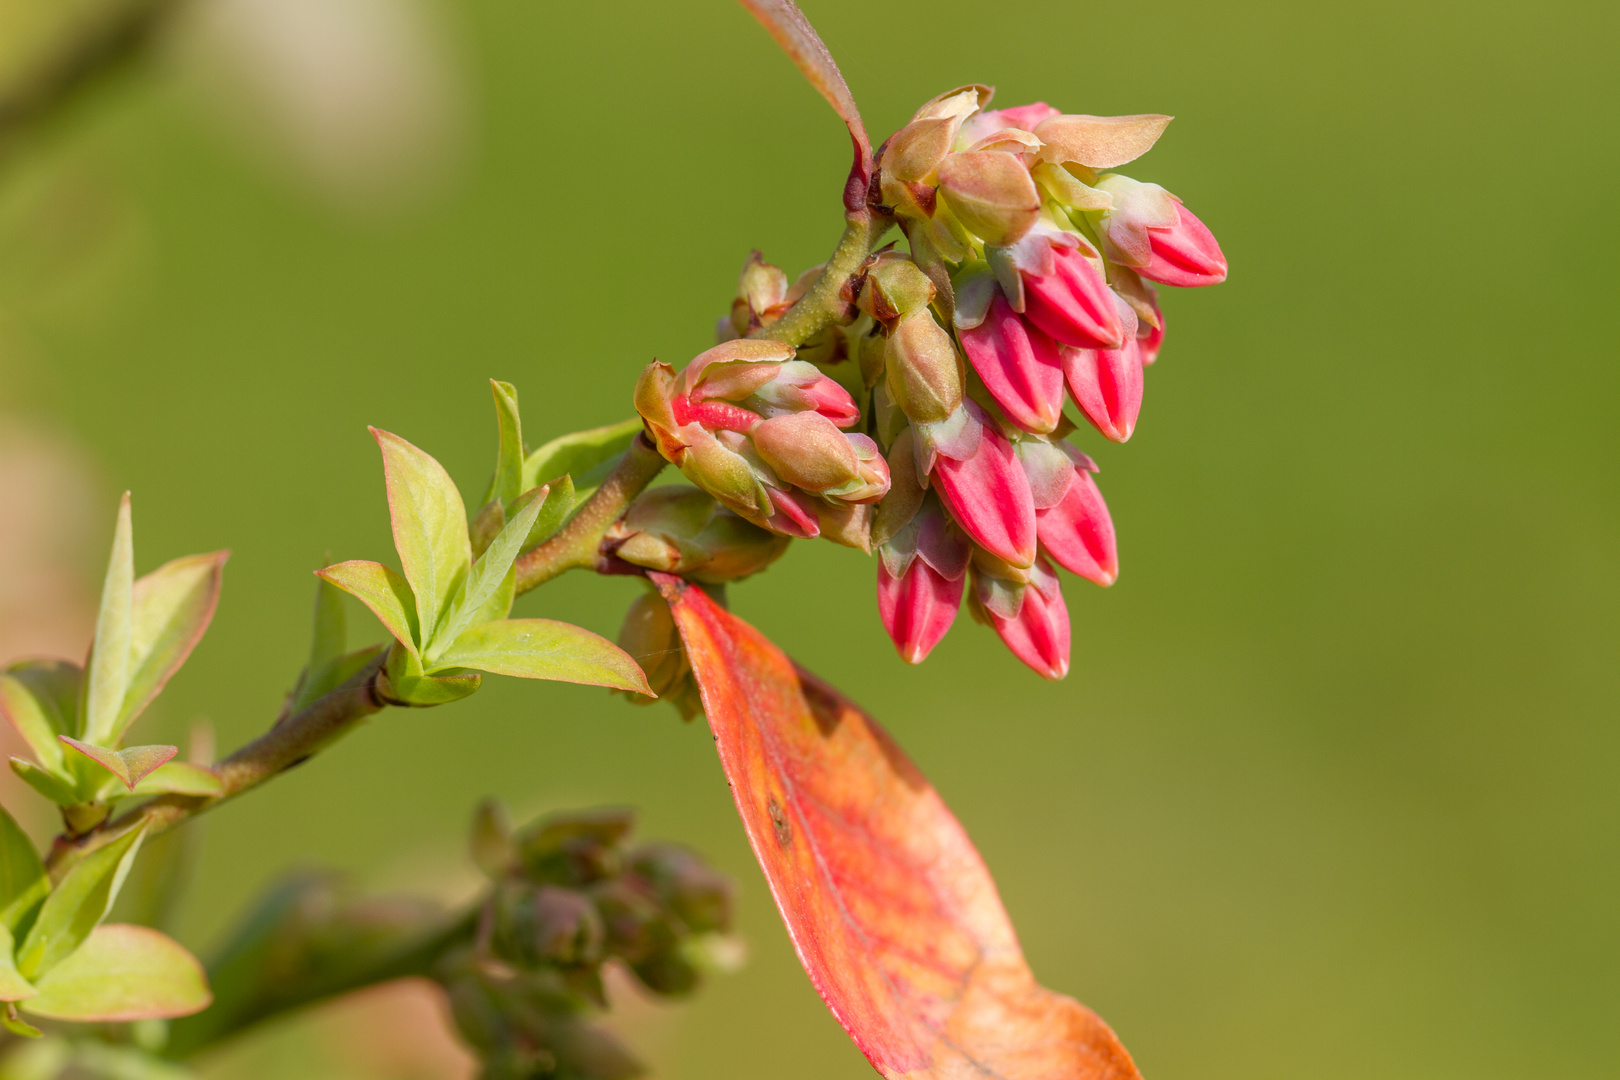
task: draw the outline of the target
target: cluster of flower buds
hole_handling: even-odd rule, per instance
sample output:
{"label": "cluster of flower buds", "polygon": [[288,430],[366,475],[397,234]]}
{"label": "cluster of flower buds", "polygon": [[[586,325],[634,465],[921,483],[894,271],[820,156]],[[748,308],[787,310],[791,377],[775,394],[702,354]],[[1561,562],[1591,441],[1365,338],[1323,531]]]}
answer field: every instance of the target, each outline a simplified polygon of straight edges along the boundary
{"label": "cluster of flower buds", "polygon": [[439,978],[446,988],[458,1028],[485,1060],[484,1076],[494,1078],[574,1077],[609,1080],[641,1074],[641,1067],[613,1037],[589,1021],[588,1012],[606,1007],[601,966],[610,959],[624,964],[649,991],[662,996],[685,995],[698,985],[701,967],[714,963],[714,942],[731,927],[731,883],[684,847],[655,843],[629,849],[624,842],[633,822],[629,812],[611,811],[548,818],[517,834],[507,834],[492,808],[484,808],[475,827],[473,853],[495,884],[481,911],[475,941],[444,958]]}
{"label": "cluster of flower buds", "polygon": [[1144,367],[1157,356],[1165,324],[1152,283],[1188,286],[1223,281],[1226,262],[1208,229],[1162,188],[1098,169],[1112,169],[1147,151],[1170,120],[1161,116],[1105,118],[1063,115],[1043,104],[986,113],[990,90],[972,85],[931,100],[879,153],[880,189],[906,233],[911,253],[883,252],[870,263],[858,298],[865,336],[850,349],[873,386],[873,430],[888,452],[893,490],[880,507],[873,538],[881,557],[878,592],[882,620],[906,661],[919,663],[949,630],[965,593],[973,617],[993,627],[1015,655],[1047,678],[1062,678],[1069,664],[1070,627],[1054,564],[1103,586],[1119,572],[1113,525],[1094,479],[1097,465],[1063,440],[1074,427],[1063,413],[1066,396],[1106,439],[1128,440],[1141,407]]}
{"label": "cluster of flower buds", "polygon": [[643,568],[672,573],[704,584],[722,584],[752,575],[766,568],[785,552],[790,539],[751,524],[704,492],[690,487],[672,485],[654,488],[635,498],[625,515],[608,529],[601,546],[602,553]]}
{"label": "cluster of flower buds", "polygon": [[946,295],[942,307],[979,379],[1011,424],[1029,433],[1053,433],[1059,424],[1066,387],[1077,408],[1106,438],[1121,443],[1130,437],[1142,404],[1143,367],[1157,358],[1165,325],[1153,284],[1199,286],[1222,282],[1227,261],[1206,226],[1162,187],[1109,171],[1150,150],[1171,119],[1160,115],[1105,117],[1063,114],[1043,103],[987,112],[991,90],[969,85],[926,103],[881,151],[881,189],[907,233],[913,256]]}
{"label": "cluster of flower buds", "polygon": [[695,484],[739,516],[780,536],[807,538],[821,536],[867,551],[874,506],[889,490],[888,467],[876,443],[867,435],[845,431],[860,421],[861,413],[849,391],[780,342],[744,339],[726,342],[701,354],[678,374],[669,365],[655,362],[644,371],[636,387],[635,404],[657,449]]}

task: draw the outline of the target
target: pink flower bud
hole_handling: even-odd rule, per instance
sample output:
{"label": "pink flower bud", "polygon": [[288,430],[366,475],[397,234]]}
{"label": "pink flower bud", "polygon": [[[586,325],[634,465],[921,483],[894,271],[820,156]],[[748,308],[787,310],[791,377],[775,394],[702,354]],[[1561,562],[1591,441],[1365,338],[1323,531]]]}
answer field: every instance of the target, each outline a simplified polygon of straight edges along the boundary
{"label": "pink flower bud", "polygon": [[1217,242],[1207,227],[1184,206],[1178,205],[1179,223],[1172,228],[1148,228],[1152,254],[1147,266],[1137,269],[1141,276],[1166,285],[1189,287],[1213,285],[1223,282],[1227,275],[1227,262]]}
{"label": "pink flower bud", "polygon": [[1060,111],[1041,101],[1022,106],[978,113],[965,122],[961,129],[959,142],[972,144],[1001,129],[1013,128],[1031,132],[1044,120],[1061,115]]}
{"label": "pink flower bud", "polygon": [[949,630],[960,607],[965,581],[963,576],[951,581],[920,558],[914,558],[902,577],[894,577],[883,562],[879,561],[877,590],[880,615],[887,631],[903,659],[910,664],[920,664]]}
{"label": "pink flower bud", "polygon": [[1064,568],[1101,586],[1111,585],[1118,577],[1118,562],[1115,530],[1105,502],[1091,474],[1096,466],[1081,454],[1082,461],[1075,467],[1072,480],[1062,499],[1054,506],[1037,510],[1037,530],[1042,549]]}
{"label": "pink flower bud", "polygon": [[933,472],[938,492],[955,520],[978,545],[1014,566],[1028,567],[1036,556],[1035,505],[1028,480],[1010,444],[975,402],[965,401],[971,422],[982,430],[972,453],[961,460],[939,454]]}
{"label": "pink flower bud", "polygon": [[1031,566],[1027,585],[998,578],[975,560],[972,608],[976,618],[989,623],[1011,652],[1037,673],[1048,679],[1059,680],[1067,675],[1070,659],[1070,621],[1056,574],[1043,557]]}
{"label": "pink flower bud", "polygon": [[1152,306],[1157,320],[1157,325],[1144,319],[1139,328],[1138,346],[1142,364],[1146,366],[1153,364],[1161,348],[1165,332],[1164,318],[1156,303]]}
{"label": "pink flower bud", "polygon": [[1053,274],[1042,276],[1025,271],[1022,275],[1025,298],[1025,313],[1029,320],[1059,343],[1081,348],[1118,348],[1123,339],[1123,330],[1113,294],[1095,265],[1078,249],[1053,245]]}
{"label": "pink flower bud", "polygon": [[910,664],[920,663],[949,630],[959,608],[971,550],[934,496],[928,496],[904,525],[880,546],[878,589],[880,615],[900,654]]}
{"label": "pink flower bud", "polygon": [[1018,315],[998,290],[983,320],[976,326],[957,332],[965,352],[993,398],[1012,422],[1029,432],[1050,432],[1058,425],[1063,403],[1063,369],[1057,344],[1045,333]]}
{"label": "pink flower bud", "polygon": [[1138,339],[1132,337],[1120,348],[1114,350],[1062,348],[1062,366],[1073,400],[1096,429],[1111,441],[1122,443],[1130,438],[1141,408],[1143,393],[1143,367]]}
{"label": "pink flower bud", "polygon": [[755,451],[782,481],[817,495],[847,485],[859,477],[857,454],[842,432],[832,422],[817,412],[806,411],[782,415],[759,422],[751,433]]}

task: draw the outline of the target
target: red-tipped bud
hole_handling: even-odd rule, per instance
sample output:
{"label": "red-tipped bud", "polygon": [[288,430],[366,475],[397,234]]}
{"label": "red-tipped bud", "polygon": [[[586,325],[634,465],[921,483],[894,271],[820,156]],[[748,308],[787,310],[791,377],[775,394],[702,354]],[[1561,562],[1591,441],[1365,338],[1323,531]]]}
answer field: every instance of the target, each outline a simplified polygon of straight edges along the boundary
{"label": "red-tipped bud", "polygon": [[827,418],[816,412],[807,411],[782,415],[761,421],[751,433],[754,446],[759,455],[782,481],[817,495],[846,486],[858,477],[858,462],[854,449],[841,431]]}
{"label": "red-tipped bud", "polygon": [[1138,343],[1142,364],[1146,366],[1153,364],[1161,349],[1165,331],[1164,316],[1155,303],[1153,312],[1157,320],[1156,324],[1145,320],[1140,324]]}
{"label": "red-tipped bud", "polygon": [[988,245],[1000,247],[1009,246],[1023,237],[1037,221],[1040,209],[1040,197],[1027,168],[1017,155],[992,151],[953,153],[938,166],[939,193],[959,221]]}
{"label": "red-tipped bud", "polygon": [[1148,228],[1152,254],[1149,263],[1137,271],[1144,277],[1166,285],[1192,287],[1219,284],[1226,279],[1228,267],[1224,255],[1209,229],[1185,207],[1178,205],[1179,223],[1171,228]]}
{"label": "red-tipped bud", "polygon": [[960,607],[965,581],[963,577],[948,579],[920,558],[914,558],[902,576],[895,578],[881,560],[878,567],[878,605],[884,626],[903,659],[910,664],[920,664],[949,630]]}
{"label": "red-tipped bud", "polygon": [[996,402],[1012,422],[1027,431],[1044,433],[1054,430],[1060,419],[1063,401],[1063,369],[1057,345],[1048,335],[1016,313],[1003,296],[997,291],[982,322],[973,328],[961,329],[957,333],[968,358]]}
{"label": "red-tipped bud", "polygon": [[1029,482],[1008,440],[998,432],[977,404],[970,401],[965,402],[971,421],[982,430],[971,455],[958,459],[939,454],[933,470],[936,487],[955,521],[980,546],[1014,566],[1028,567],[1036,556],[1035,506]]}
{"label": "red-tipped bud", "polygon": [[1036,559],[1027,576],[1027,584],[1002,578],[976,559],[974,566],[974,589],[970,600],[975,617],[991,625],[1011,652],[1037,673],[1048,679],[1059,680],[1067,675],[1070,659],[1070,622],[1056,574],[1045,559]]}
{"label": "red-tipped bud", "polygon": [[1082,348],[1118,348],[1123,339],[1123,329],[1113,295],[1097,267],[1078,249],[1056,246],[1053,250],[1053,273],[1045,276],[1024,272],[1022,276],[1025,298],[1025,313],[1029,320],[1059,343]]}
{"label": "red-tipped bud", "polygon": [[1111,585],[1119,576],[1116,535],[1107,506],[1091,474],[1096,467],[1082,456],[1082,463],[1075,466],[1071,482],[1062,499],[1054,506],[1037,510],[1037,531],[1042,547],[1060,566],[1101,586]]}
{"label": "red-tipped bud", "polygon": [[1062,348],[1063,371],[1075,403],[1098,431],[1111,441],[1122,443],[1130,439],[1141,408],[1144,387],[1143,366],[1138,339],[1132,337],[1121,348],[1111,350]]}

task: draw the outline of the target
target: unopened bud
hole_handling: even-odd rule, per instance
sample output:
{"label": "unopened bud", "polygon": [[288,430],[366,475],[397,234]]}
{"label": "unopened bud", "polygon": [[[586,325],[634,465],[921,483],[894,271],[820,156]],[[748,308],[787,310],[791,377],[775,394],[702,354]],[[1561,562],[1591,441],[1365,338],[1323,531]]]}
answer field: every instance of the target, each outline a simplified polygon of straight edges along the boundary
{"label": "unopened bud", "polygon": [[866,272],[858,300],[859,309],[886,326],[925,308],[935,297],[935,285],[911,258],[896,252],[886,252],[876,258]]}
{"label": "unopened bud", "polygon": [[994,560],[985,560],[976,554],[973,565],[973,587],[969,593],[970,610],[975,619],[992,626],[1010,651],[1044,678],[1060,680],[1068,673],[1070,658],[1070,621],[1055,572],[1044,558],[1037,558],[1027,572],[997,566]]}
{"label": "unopened bud", "polygon": [[711,867],[697,854],[681,846],[668,843],[652,843],[638,849],[629,856],[629,867],[648,882],[657,896],[682,922],[692,933],[723,932],[731,927],[734,898],[731,880]]}
{"label": "unopened bud", "polygon": [[591,901],[580,892],[552,885],[531,886],[516,881],[503,883],[494,896],[493,945],[499,956],[520,966],[530,967],[545,963],[572,965],[593,963],[600,959],[605,935],[601,919]]}
{"label": "unopened bud", "polygon": [[755,448],[761,457],[784,482],[820,495],[848,484],[858,476],[858,463],[855,452],[843,433],[830,421],[816,412],[799,412],[768,419],[759,424],[752,433]]}
{"label": "unopened bud", "polygon": [[[676,574],[691,580],[713,584],[740,579],[764,569],[787,549],[787,540],[753,525],[721,505],[702,490],[672,485],[650,489],[635,499],[625,517],[610,527],[603,540],[604,551],[634,565]],[[653,687],[662,697],[663,690]]]}
{"label": "unopened bud", "polygon": [[945,158],[952,148],[961,121],[959,117],[927,117],[911,122],[891,137],[883,152],[881,166],[885,173],[903,182],[924,182]]}
{"label": "unopened bud", "polygon": [[1003,247],[1017,242],[1033,227],[1039,217],[1040,197],[1028,170],[1018,157],[1006,153],[979,151],[953,154],[938,166],[939,190],[947,205],[964,226],[990,246]]}
{"label": "unopened bud", "polygon": [[962,361],[948,333],[938,325],[927,310],[921,310],[897,322],[887,341],[885,362],[886,384],[890,399],[915,423],[937,423],[951,416],[962,403],[965,373]]}

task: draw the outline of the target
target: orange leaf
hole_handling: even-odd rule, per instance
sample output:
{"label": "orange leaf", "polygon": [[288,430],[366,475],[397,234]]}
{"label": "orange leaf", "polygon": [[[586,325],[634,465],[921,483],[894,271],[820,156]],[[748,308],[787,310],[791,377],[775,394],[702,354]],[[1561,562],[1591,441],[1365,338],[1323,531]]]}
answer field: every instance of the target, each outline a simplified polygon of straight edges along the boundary
{"label": "orange leaf", "polygon": [[854,149],[854,159],[844,194],[845,208],[853,214],[864,209],[873,167],[872,148],[855,100],[836,63],[813,27],[793,0],[739,0],[742,4],[767,30],[815,89],[827,100],[847,126]]}
{"label": "orange leaf", "polygon": [[968,837],[932,787],[881,727],[828,685],[798,667],[757,630],[718,607],[700,588],[656,572],[651,576],[672,606],[738,809],[803,966],[830,1009],[880,1073],[892,1080],[1140,1080],[1127,1052],[1105,1023],[1083,1005],[1035,983],[989,873]]}

